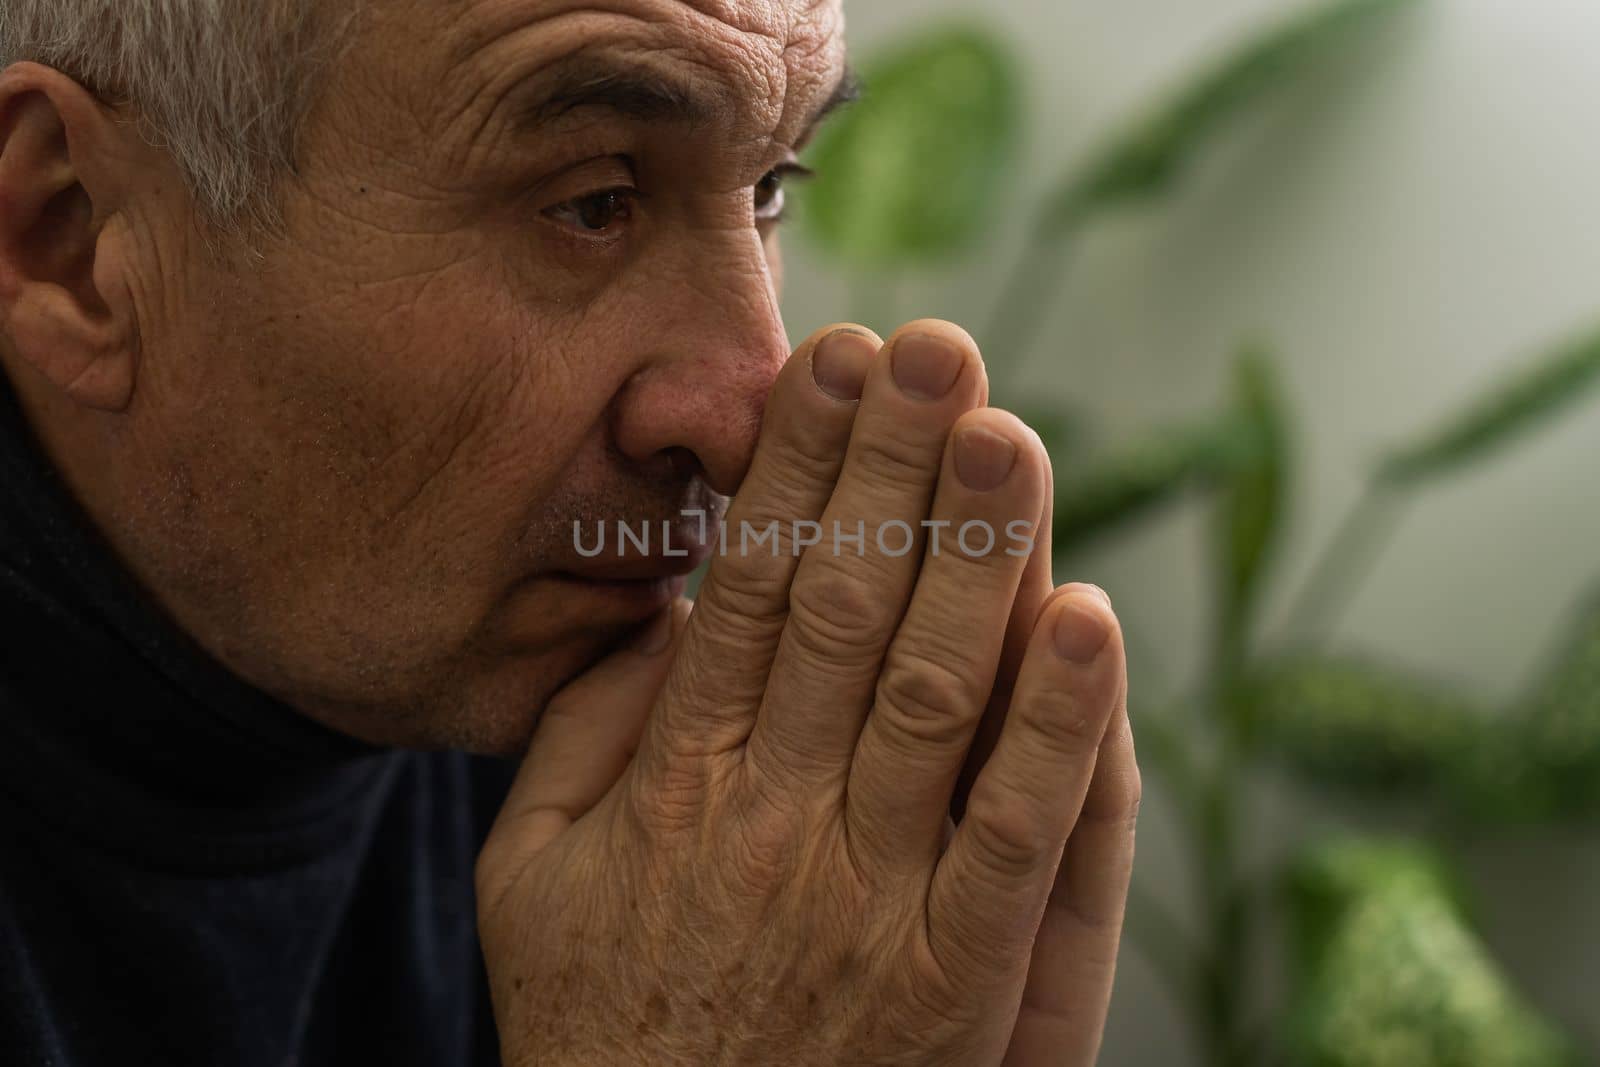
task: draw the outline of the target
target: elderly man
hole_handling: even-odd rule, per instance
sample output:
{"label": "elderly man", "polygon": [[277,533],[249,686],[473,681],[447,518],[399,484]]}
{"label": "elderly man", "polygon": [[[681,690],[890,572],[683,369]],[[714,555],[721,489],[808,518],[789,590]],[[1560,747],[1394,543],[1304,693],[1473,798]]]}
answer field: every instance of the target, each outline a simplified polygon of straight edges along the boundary
{"label": "elderly man", "polygon": [[[986,376],[972,339],[946,322],[913,322],[885,342],[861,328],[826,329],[790,354],[776,306],[785,180],[817,124],[850,94],[835,0],[0,0],[0,352],[5,372],[0,591],[0,1060],[55,1065],[1089,1064],[1096,1055],[1111,985],[1138,806],[1121,639],[1107,600],[1091,586],[1053,587],[1048,548],[1050,469],[1036,436],[986,403]],[[710,561],[691,616],[683,576]]]}

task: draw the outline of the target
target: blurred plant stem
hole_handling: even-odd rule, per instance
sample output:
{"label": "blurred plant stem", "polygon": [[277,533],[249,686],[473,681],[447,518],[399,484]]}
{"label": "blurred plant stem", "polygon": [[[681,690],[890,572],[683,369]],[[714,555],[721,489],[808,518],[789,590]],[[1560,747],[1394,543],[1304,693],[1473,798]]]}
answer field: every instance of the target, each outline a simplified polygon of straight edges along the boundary
{"label": "blurred plant stem", "polygon": [[1016,379],[1030,346],[1035,342],[1051,311],[1058,307],[1064,280],[1082,227],[1078,216],[1060,220],[1047,208],[1026,238],[1022,250],[1006,275],[995,298],[994,310],[978,337],[987,364],[1002,389],[1015,389]]}
{"label": "blurred plant stem", "polygon": [[1204,972],[1202,993],[1204,1028],[1202,1034],[1211,1064],[1235,1064],[1241,1021],[1248,934],[1252,928],[1237,884],[1241,781],[1247,765],[1249,738],[1236,704],[1245,653],[1245,614],[1223,610],[1215,627],[1210,669],[1211,686],[1205,697],[1213,721],[1222,725],[1219,749],[1204,790],[1200,838],[1202,897],[1208,914],[1209,958]]}
{"label": "blurred plant stem", "polygon": [[1127,906],[1127,926],[1129,937],[1147,960],[1174,1000],[1176,1006],[1198,1028],[1203,1020],[1193,1015],[1197,1006],[1196,985],[1203,962],[1192,939],[1172,912],[1136,880],[1130,888]]}
{"label": "blurred plant stem", "polygon": [[1406,500],[1400,492],[1386,483],[1374,481],[1365,486],[1308,573],[1305,583],[1292,601],[1283,629],[1289,640],[1314,646],[1335,628],[1399,524]]}

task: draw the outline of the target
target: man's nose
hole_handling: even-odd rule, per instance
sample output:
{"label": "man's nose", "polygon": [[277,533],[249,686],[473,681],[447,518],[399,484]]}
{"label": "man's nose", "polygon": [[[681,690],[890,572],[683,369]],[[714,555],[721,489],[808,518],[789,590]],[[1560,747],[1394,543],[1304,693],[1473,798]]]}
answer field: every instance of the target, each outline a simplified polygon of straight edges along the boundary
{"label": "man's nose", "polygon": [[725,249],[714,264],[683,262],[678,277],[654,297],[650,318],[659,325],[648,338],[650,356],[622,389],[614,412],[613,439],[622,453],[638,465],[674,464],[677,470],[690,455],[709,487],[730,496],[743,480],[753,454],[768,394],[789,353],[772,273],[758,236],[752,233]]}

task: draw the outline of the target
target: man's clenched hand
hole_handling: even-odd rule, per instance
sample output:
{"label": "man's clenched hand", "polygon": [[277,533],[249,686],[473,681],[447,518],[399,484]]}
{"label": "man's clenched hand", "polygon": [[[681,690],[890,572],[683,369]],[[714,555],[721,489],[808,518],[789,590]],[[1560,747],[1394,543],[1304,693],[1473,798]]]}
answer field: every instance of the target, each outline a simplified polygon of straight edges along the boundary
{"label": "man's clenched hand", "polygon": [[[1051,587],[1048,544],[1050,467],[1039,439],[1011,415],[988,408],[983,365],[970,338],[952,325],[927,320],[904,328],[885,347],[861,329],[824,331],[800,348],[776,383],[753,466],[727,517],[732,543],[714,560],[691,616],[687,605],[565,689],[548,707],[518,779],[478,863],[479,922],[507,1067],[628,1064],[1082,1066],[1094,1062],[1108,1002],[1131,863],[1140,785],[1127,721],[1125,655],[1111,606],[1093,586]],[[797,520],[819,522],[824,540],[796,558],[786,538]],[[995,532],[992,550],[968,553],[955,538],[972,521]],[[774,522],[786,541],[740,549],[739,532]],[[1013,531],[1036,540],[1032,556],[1006,553]],[[864,551],[832,537],[866,529]]]}

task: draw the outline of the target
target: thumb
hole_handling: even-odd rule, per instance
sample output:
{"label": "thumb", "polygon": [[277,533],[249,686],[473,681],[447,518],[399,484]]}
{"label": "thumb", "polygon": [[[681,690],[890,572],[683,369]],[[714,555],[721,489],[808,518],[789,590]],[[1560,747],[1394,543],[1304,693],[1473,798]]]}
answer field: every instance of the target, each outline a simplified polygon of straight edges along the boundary
{"label": "thumb", "polygon": [[674,650],[693,603],[682,597],[655,617],[632,642],[611,654],[557,693],[549,702],[493,829],[493,836],[508,838],[517,854],[526,857],[542,849],[599,803],[621,777],[635,755],[643,728],[672,663]]}

